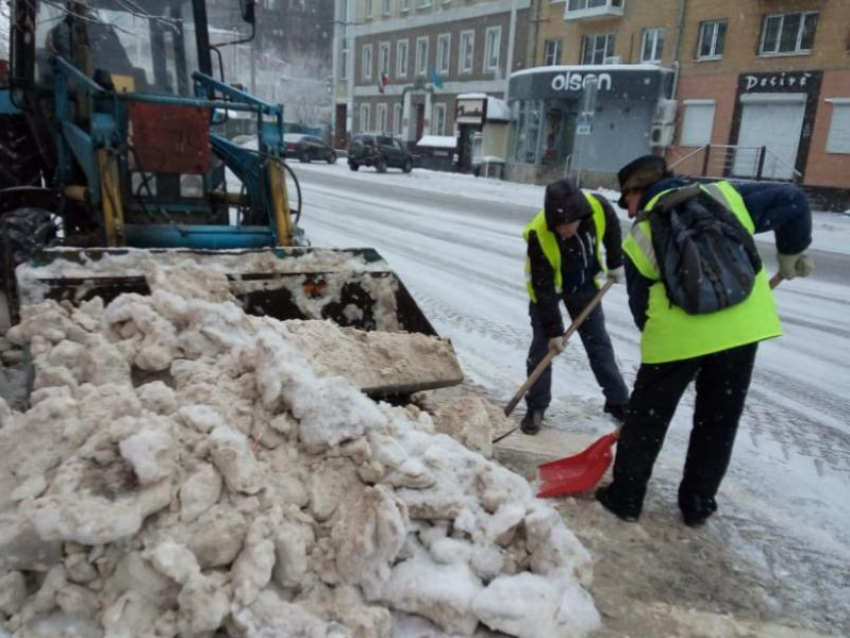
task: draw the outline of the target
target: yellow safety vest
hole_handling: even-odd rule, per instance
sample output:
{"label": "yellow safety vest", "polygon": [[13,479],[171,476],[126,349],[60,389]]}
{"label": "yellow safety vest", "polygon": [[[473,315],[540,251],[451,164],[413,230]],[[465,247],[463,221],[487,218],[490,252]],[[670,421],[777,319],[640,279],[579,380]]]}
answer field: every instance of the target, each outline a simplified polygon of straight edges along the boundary
{"label": "yellow safety vest", "polygon": [[[654,282],[650,287],[646,323],[642,335],[641,345],[642,363],[652,364],[683,360],[717,352],[779,336],[782,329],[764,266],[757,274],[753,289],[749,297],[739,304],[710,314],[690,315],[670,302],[660,277],[657,259],[653,247],[649,220],[635,222],[623,245],[623,249],[642,276]],[[751,235],[755,232],[754,224],[741,195],[726,181],[702,186],[702,190],[728,207],[736,216]],[[650,211],[666,191],[652,199],[644,209]]]}
{"label": "yellow safety vest", "polygon": [[[561,255],[558,245],[558,239],[556,234],[548,229],[544,210],[540,210],[524,230],[523,237],[528,243],[531,231],[535,233],[543,252],[554,271],[556,292],[560,295],[563,291],[563,280],[561,268]],[[596,197],[588,193],[584,194],[593,211],[593,219],[596,232],[595,253],[603,272],[605,271],[601,250],[602,241],[606,228],[606,220],[603,207]],[[532,302],[537,304],[537,296],[531,281],[531,267],[530,260],[526,257],[525,268],[528,293]]]}

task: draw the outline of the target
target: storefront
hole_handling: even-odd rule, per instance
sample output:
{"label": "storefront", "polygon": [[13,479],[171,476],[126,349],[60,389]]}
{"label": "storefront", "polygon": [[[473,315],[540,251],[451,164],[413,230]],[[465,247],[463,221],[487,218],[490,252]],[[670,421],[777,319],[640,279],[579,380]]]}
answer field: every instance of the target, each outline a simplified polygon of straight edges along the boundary
{"label": "storefront", "polygon": [[574,66],[542,67],[515,72],[510,79],[508,103],[512,112],[506,178],[517,181],[545,183],[567,174],[580,178],[584,186],[616,186],[616,171],[636,156],[660,150],[672,141],[675,109],[665,108],[672,84],[673,71],[653,65]]}

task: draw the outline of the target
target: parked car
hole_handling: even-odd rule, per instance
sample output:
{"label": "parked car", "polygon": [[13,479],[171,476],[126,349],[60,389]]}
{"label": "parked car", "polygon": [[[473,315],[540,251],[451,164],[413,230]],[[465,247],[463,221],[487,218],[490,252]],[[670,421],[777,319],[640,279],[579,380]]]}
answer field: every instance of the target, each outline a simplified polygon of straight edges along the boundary
{"label": "parked car", "polygon": [[373,166],[379,172],[383,173],[390,167],[399,168],[406,173],[410,173],[414,165],[414,158],[405,148],[399,140],[390,136],[379,134],[362,133],[354,136],[350,142],[348,164],[352,171],[356,171],[362,166]]}
{"label": "parked car", "polygon": [[330,164],[337,162],[337,155],[333,148],[326,144],[316,137],[304,134],[297,134],[291,133],[284,135],[284,139],[287,155],[308,163],[314,160],[321,161],[326,161]]}

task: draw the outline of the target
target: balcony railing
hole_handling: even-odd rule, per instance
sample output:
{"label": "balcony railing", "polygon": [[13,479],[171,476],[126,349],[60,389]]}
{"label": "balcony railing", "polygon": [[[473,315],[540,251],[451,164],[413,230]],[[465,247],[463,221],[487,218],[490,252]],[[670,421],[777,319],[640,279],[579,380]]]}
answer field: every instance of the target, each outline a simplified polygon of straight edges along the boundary
{"label": "balcony railing", "polygon": [[564,19],[568,21],[577,20],[601,19],[615,17],[622,17],[624,11],[623,7],[625,0],[570,0],[566,3]]}
{"label": "balcony railing", "polygon": [[766,146],[750,147],[712,144],[695,149],[671,162],[669,167],[678,174],[701,178],[719,179],[730,178],[800,182],[802,176],[801,172],[783,160]]}

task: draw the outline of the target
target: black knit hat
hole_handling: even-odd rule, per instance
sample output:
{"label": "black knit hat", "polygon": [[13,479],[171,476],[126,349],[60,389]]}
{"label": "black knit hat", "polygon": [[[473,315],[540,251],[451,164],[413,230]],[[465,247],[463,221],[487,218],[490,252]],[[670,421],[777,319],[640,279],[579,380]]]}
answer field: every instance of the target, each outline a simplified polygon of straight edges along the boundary
{"label": "black knit hat", "polygon": [[654,155],[645,155],[634,160],[622,168],[618,173],[618,179],[622,195],[618,202],[619,207],[626,209],[627,205],[623,195],[630,190],[644,190],[662,179],[671,175],[664,158]]}
{"label": "black knit hat", "polygon": [[593,211],[583,192],[568,179],[562,179],[548,185],[545,192],[544,209],[548,230],[553,231],[559,225],[590,217]]}

